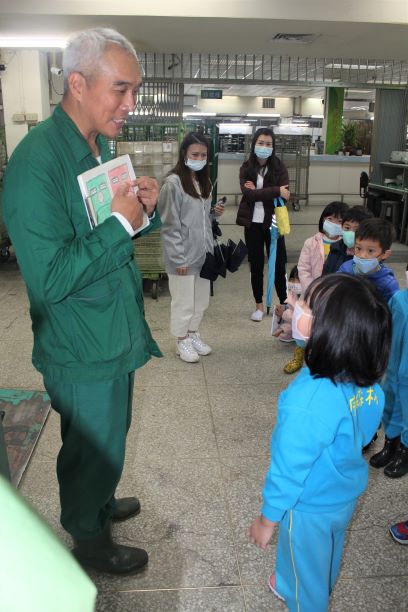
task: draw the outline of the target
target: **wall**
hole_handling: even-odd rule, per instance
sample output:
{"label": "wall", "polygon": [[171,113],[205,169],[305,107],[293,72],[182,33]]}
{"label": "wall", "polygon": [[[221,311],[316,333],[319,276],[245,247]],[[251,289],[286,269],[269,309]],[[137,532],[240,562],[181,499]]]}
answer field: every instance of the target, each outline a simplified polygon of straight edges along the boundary
{"label": "wall", "polygon": [[2,86],[7,152],[9,157],[16,146],[28,131],[28,123],[15,123],[11,117],[15,114],[36,114],[39,122],[46,119],[50,114],[48,87],[48,74],[46,53],[34,50],[25,50],[3,51],[3,56],[7,67],[2,76]]}
{"label": "wall", "polygon": [[278,113],[284,116],[291,116],[293,111],[293,103],[291,98],[275,98],[275,109],[266,109],[262,108],[262,97],[240,96],[225,96],[220,100],[210,100],[198,98],[197,104],[198,108],[193,110],[195,111],[237,114],[256,113],[264,113],[269,114]]}

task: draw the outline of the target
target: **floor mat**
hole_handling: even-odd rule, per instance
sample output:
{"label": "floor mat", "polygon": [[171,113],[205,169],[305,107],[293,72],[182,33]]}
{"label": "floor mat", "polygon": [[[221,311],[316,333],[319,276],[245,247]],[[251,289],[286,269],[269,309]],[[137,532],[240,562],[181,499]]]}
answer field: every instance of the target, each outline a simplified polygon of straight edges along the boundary
{"label": "floor mat", "polygon": [[4,411],[3,428],[12,482],[17,487],[27,466],[50,410],[50,399],[46,393],[36,391],[5,389],[0,389],[0,413]]}

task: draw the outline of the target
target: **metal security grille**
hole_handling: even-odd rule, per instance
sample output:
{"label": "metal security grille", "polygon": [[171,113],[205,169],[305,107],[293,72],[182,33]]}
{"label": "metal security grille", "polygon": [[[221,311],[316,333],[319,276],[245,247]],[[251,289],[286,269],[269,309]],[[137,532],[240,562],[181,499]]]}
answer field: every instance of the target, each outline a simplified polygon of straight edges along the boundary
{"label": "metal security grille", "polygon": [[268,108],[272,109],[275,108],[275,98],[263,98],[262,101],[262,108]]}
{"label": "metal security grille", "polygon": [[182,83],[172,82],[157,82],[145,81],[139,91],[135,109],[133,115],[134,120],[140,122],[141,119],[146,122],[169,121],[178,121],[182,116],[184,87]]}
{"label": "metal security grille", "polygon": [[240,82],[244,81],[256,84],[270,83],[277,84],[297,84],[334,86],[352,86],[368,84],[373,88],[387,85],[408,86],[408,62],[400,60],[341,58],[313,58],[248,54],[204,54],[200,53],[178,54],[142,53],[139,57],[143,65],[146,79],[151,80],[189,82]]}
{"label": "metal security grille", "polygon": [[310,156],[311,136],[295,135],[275,135],[275,150],[277,155],[285,165],[288,171],[289,179],[289,188],[293,202],[293,206],[295,210],[299,210],[300,204],[300,200],[304,200],[306,205],[308,205],[308,188],[309,176]]}

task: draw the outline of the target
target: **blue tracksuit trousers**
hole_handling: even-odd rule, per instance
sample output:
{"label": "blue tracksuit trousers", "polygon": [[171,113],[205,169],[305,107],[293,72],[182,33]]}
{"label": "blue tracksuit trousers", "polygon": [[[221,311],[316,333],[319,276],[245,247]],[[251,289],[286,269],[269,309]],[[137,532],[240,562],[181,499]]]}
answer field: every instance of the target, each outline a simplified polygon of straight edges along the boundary
{"label": "blue tracksuit trousers", "polygon": [[285,600],[290,612],[327,612],[329,603],[329,596],[334,586],[339,572],[346,530],[352,517],[356,500],[334,512],[320,513],[309,513],[292,510],[286,512],[279,525],[279,530],[276,567],[276,589]]}
{"label": "blue tracksuit trousers", "polygon": [[385,401],[385,406],[383,414],[383,421],[385,433],[390,439],[401,435],[401,442],[408,448],[408,385],[399,383],[392,380],[388,377],[384,385]]}

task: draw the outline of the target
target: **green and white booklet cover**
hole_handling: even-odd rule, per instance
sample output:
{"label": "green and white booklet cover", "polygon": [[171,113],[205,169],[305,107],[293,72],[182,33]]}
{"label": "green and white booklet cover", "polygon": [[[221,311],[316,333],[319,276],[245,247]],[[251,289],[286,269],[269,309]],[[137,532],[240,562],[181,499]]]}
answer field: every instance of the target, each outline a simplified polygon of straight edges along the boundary
{"label": "green and white booklet cover", "polygon": [[[77,176],[78,181],[84,201],[91,227],[93,228],[100,224],[111,216],[111,202],[118,188],[122,183],[132,181],[136,179],[135,173],[129,155],[123,155],[104,163]],[[136,231],[136,234],[147,227],[150,223],[146,212],[144,210],[143,223]],[[133,191],[137,194],[137,186]]]}

